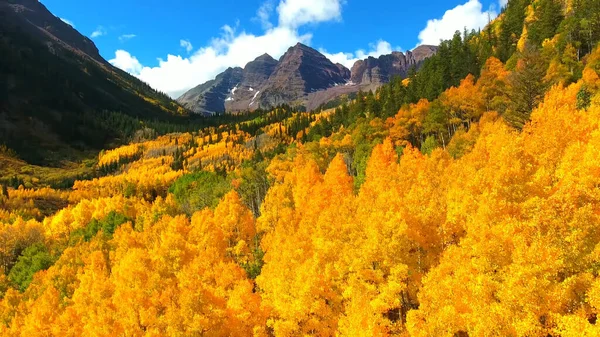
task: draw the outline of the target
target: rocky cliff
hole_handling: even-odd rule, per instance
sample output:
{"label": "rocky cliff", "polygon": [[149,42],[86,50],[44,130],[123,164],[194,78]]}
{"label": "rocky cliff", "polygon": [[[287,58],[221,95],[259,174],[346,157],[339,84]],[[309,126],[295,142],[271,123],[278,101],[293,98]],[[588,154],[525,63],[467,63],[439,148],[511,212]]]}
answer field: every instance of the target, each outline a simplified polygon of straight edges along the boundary
{"label": "rocky cliff", "polygon": [[409,51],[405,54],[401,52],[394,52],[391,54],[383,55],[378,58],[370,57],[364,60],[357,61],[352,68],[352,72],[351,81],[356,84],[365,85],[373,84],[378,85],[389,82],[393,76],[407,77],[411,68],[416,67],[418,68],[425,59],[433,55],[437,51],[437,47],[433,46],[424,45],[418,47],[412,51]]}

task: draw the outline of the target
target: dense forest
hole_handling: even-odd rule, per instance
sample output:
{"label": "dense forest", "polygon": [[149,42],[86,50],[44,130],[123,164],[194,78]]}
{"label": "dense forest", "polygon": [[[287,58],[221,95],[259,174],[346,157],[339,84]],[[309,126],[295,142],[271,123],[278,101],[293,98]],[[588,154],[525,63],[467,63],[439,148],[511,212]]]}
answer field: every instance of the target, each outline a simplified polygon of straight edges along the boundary
{"label": "dense forest", "polygon": [[[600,141],[600,0],[512,0],[483,31],[457,32],[452,40],[442,42],[439,51],[405,79],[397,78],[373,92],[362,92],[315,111],[284,107],[193,122],[185,117],[152,121],[113,111],[103,111],[100,120],[129,144],[101,151],[95,159],[63,173],[29,168],[2,176],[0,194],[0,336],[538,336],[567,337],[600,335]],[[0,156],[19,164],[19,151],[3,145]]]}

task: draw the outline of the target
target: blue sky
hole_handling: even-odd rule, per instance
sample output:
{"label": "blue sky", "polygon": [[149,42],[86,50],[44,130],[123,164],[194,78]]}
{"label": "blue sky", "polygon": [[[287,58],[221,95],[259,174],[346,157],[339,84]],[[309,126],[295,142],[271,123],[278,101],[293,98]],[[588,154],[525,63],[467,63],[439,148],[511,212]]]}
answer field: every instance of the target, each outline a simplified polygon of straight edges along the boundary
{"label": "blue sky", "polygon": [[277,59],[295,42],[302,42],[320,50],[333,60],[349,67],[358,59],[371,55],[376,56],[396,50],[409,50],[422,43],[437,44],[440,38],[449,38],[456,29],[482,27],[499,12],[500,3],[490,0],[440,0],[420,1],[372,0],[222,0],[215,1],[185,0],[160,1],[156,0],[107,0],[100,2],[73,0],[41,0],[55,15],[70,23],[79,31],[93,40],[100,50],[102,56],[115,65],[139,77],[153,86],[175,97],[194,86],[209,80],[229,66],[241,66],[267,51]]}

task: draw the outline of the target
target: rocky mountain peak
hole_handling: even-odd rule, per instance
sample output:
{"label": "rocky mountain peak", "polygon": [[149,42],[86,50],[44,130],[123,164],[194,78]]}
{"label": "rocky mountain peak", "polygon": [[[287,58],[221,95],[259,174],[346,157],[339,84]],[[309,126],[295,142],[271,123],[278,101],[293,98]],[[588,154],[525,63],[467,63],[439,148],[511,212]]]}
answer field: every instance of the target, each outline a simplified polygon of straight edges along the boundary
{"label": "rocky mountain peak", "polygon": [[410,52],[413,56],[416,61],[421,62],[428,58],[437,52],[438,48],[437,46],[427,45],[421,45],[414,49]]}
{"label": "rocky mountain peak", "polygon": [[229,77],[241,74],[243,71],[243,69],[239,67],[229,67],[222,73],[218,75],[217,74],[217,79],[222,78],[229,78]]}
{"label": "rocky mountain peak", "polygon": [[267,53],[265,53],[255,59],[253,62],[258,62],[256,61],[265,62],[278,62],[274,58]]}
{"label": "rocky mountain peak", "polygon": [[263,54],[257,58],[253,61],[249,62],[244,68],[244,73],[245,79],[249,82],[245,84],[251,85],[258,86],[262,85],[264,81],[270,77],[278,63],[274,58],[267,54]]}
{"label": "rocky mountain peak", "polygon": [[303,44],[299,43],[287,51],[282,57],[271,79],[275,86],[294,90],[298,89],[309,92],[344,83],[349,79],[349,70],[343,66],[334,64],[322,54],[316,50]]}
{"label": "rocky mountain peak", "polygon": [[267,54],[263,54],[247,64],[242,71],[240,67],[226,72],[236,74],[224,77],[220,75],[214,80],[198,86],[178,99],[180,103],[192,110],[201,113],[220,111],[237,111],[260,108],[268,108],[282,104],[305,104],[310,107],[316,106],[342,94],[346,94],[363,89],[369,90],[389,81],[394,76],[406,76],[411,67],[420,65],[424,59],[436,53],[437,47],[431,46],[421,46],[408,53],[396,52],[376,58],[372,57],[356,62],[351,71],[341,64],[335,64],[318,51],[302,43],[297,43],[286,51],[278,61]]}
{"label": "rocky mountain peak", "polygon": [[297,43],[297,44],[289,48],[285,54],[280,58],[280,62],[287,59],[292,59],[300,57],[315,58],[326,58],[325,56],[316,50],[308,46],[301,43]]}
{"label": "rocky mountain peak", "polygon": [[242,80],[236,86],[232,87],[225,100],[225,108],[228,110],[244,110],[250,108],[251,105],[254,105],[255,99],[260,93],[261,89],[265,85],[277,66],[278,62],[268,54],[263,54],[246,65],[243,70]]}

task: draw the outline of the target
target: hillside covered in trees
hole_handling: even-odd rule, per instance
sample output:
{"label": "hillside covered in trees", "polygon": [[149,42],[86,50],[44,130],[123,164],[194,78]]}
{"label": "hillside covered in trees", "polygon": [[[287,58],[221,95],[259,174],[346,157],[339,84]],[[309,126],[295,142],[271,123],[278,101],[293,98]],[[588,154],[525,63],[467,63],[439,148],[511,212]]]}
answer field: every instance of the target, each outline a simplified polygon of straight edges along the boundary
{"label": "hillside covered in trees", "polygon": [[151,88],[148,84],[113,66],[101,57],[94,43],[50,12],[43,4],[36,0],[2,0],[0,4],[0,79],[0,143],[19,153],[20,157],[30,163],[57,166],[66,158],[76,158],[122,142],[127,128],[122,128],[133,120],[139,120],[170,123],[180,121],[178,117],[189,112],[166,95]]}
{"label": "hillside covered in trees", "polygon": [[[37,168],[3,175],[0,202],[0,336],[541,336],[600,336],[600,132],[600,2],[596,0],[511,0],[498,18],[480,32],[459,32],[405,80],[397,79],[375,91],[340,100],[339,105],[305,112],[287,106],[235,116],[222,116],[210,126],[150,124],[132,122],[127,145],[101,151],[96,158],[67,173],[75,182],[53,185],[50,173]],[[0,155],[18,163],[18,153],[4,146]]]}

